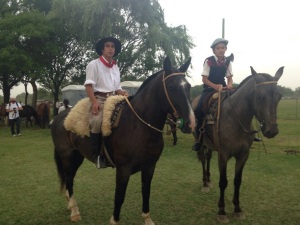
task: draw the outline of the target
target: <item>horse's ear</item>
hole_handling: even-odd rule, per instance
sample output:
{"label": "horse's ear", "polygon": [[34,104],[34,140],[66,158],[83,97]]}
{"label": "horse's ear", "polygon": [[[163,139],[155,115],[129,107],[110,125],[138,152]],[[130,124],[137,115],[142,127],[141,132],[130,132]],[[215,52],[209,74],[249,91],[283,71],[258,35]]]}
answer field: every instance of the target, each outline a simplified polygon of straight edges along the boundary
{"label": "horse's ear", "polygon": [[163,65],[163,69],[166,71],[170,71],[171,69],[171,62],[168,56],[167,56],[164,61]]}
{"label": "horse's ear", "polygon": [[191,57],[189,57],[189,58],[179,69],[180,72],[186,72],[191,62]]}
{"label": "horse's ear", "polygon": [[257,73],[253,68],[254,67],[250,66],[251,70],[251,74],[254,76],[258,74]]}
{"label": "horse's ear", "polygon": [[277,71],[274,78],[277,82],[279,80],[283,73],[284,67],[280,67]]}

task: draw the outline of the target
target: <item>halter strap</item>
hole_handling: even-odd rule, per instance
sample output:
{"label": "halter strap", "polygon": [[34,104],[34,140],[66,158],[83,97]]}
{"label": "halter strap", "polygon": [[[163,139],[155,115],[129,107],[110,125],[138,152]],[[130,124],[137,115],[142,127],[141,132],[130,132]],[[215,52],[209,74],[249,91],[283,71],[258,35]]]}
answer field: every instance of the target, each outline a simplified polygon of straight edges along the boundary
{"label": "halter strap", "polygon": [[165,70],[163,73],[163,78],[162,80],[164,88],[165,93],[168,101],[172,108],[174,112],[173,113],[176,118],[176,120],[179,116],[177,111],[170,99],[169,96],[166,86],[165,81],[169,78],[175,76],[181,75],[185,76],[185,73],[173,73],[169,75],[166,78],[165,75]]}
{"label": "halter strap", "polygon": [[270,84],[277,84],[277,81],[267,81],[265,82],[261,82],[263,83],[256,84],[256,87],[263,85]]}

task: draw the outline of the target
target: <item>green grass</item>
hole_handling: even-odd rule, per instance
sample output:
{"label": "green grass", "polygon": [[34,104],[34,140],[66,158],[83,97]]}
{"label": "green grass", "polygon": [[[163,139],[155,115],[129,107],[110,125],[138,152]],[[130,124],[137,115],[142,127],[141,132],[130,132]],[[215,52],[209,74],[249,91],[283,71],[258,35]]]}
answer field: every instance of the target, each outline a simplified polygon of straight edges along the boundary
{"label": "green grass", "polygon": [[[64,195],[59,193],[59,184],[53,157],[53,146],[49,129],[29,128],[21,127],[22,137],[11,137],[8,127],[0,126],[0,225],[66,225],[71,224]],[[292,119],[283,119],[285,114],[280,113],[282,109],[289,111],[289,107],[283,104],[279,108],[279,125],[280,133],[272,139],[263,138],[265,150],[262,143],[255,143],[251,149],[251,153],[244,170],[240,200],[241,206],[246,215],[246,219],[242,221],[235,220],[232,215],[233,209],[232,205],[234,160],[230,160],[228,166],[228,185],[225,198],[227,211],[231,225],[300,225],[300,154],[295,155],[285,154],[284,149],[300,150],[300,120]],[[201,193],[201,187],[202,171],[196,155],[191,149],[193,141],[192,135],[186,135],[179,132],[178,146],[172,146],[172,135],[165,135],[165,149],[157,165],[152,185],[150,204],[151,217],[156,225],[216,225],[217,202],[219,197],[217,159],[217,153],[213,152],[212,166],[211,170],[213,187],[210,193]],[[83,220],[77,223],[81,225],[108,224],[113,211],[113,205],[115,182],[115,169],[97,170],[92,163],[85,161],[77,173],[74,187],[75,195]],[[141,193],[140,172],[131,177],[121,215],[121,225],[140,225],[143,221],[141,217]]]}

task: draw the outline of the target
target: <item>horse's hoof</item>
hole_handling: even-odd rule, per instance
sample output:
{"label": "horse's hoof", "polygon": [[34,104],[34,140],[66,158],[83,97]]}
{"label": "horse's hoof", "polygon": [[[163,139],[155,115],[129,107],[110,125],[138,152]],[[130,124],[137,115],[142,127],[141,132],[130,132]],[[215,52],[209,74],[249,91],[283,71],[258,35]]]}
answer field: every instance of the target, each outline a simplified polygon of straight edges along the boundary
{"label": "horse's hoof", "polygon": [[208,187],[210,188],[214,187],[213,186],[212,182],[207,182]]}
{"label": "horse's hoof", "polygon": [[150,213],[142,213],[142,217],[143,217],[145,221],[145,225],[155,225],[152,220],[150,216]]}
{"label": "horse's hoof", "polygon": [[80,214],[76,214],[78,215],[72,215],[71,218],[72,223],[73,222],[77,222],[81,220],[81,218]]}
{"label": "horse's hoof", "polygon": [[110,225],[118,225],[118,224],[117,220],[116,222],[113,215],[110,220]]}
{"label": "horse's hoof", "polygon": [[210,188],[208,187],[202,187],[201,192],[206,193],[210,192]]}
{"label": "horse's hoof", "polygon": [[223,223],[229,223],[229,219],[228,219],[227,215],[217,215],[217,221]]}
{"label": "horse's hoof", "polygon": [[244,213],[242,212],[235,212],[234,214],[234,218],[241,220],[244,220],[246,217]]}
{"label": "horse's hoof", "polygon": [[145,221],[145,225],[155,225],[151,219],[149,220],[146,219]]}

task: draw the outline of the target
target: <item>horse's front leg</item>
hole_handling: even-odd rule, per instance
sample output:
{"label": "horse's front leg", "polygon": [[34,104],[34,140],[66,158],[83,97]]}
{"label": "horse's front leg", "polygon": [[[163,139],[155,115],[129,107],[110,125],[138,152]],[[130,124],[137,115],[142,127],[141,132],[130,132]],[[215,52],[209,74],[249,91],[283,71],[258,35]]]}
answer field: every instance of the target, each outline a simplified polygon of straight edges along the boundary
{"label": "horse's front leg", "polygon": [[142,217],[143,217],[145,221],[145,225],[154,225],[154,224],[150,216],[150,210],[149,203],[151,187],[151,184],[155,168],[155,164],[152,166],[142,170],[141,174],[142,184],[142,194],[143,198],[142,213]]}
{"label": "horse's front leg", "polygon": [[219,158],[218,156],[219,162],[219,169],[220,177],[219,181],[220,195],[218,204],[219,210],[217,216],[217,220],[220,222],[224,223],[228,223],[229,221],[228,217],[225,210],[225,190],[227,186],[228,182],[227,177],[227,161],[228,161],[227,157],[222,157],[222,154],[219,153]]}
{"label": "horse's front leg", "polygon": [[177,143],[178,137],[177,139],[177,135],[176,126],[175,128],[172,132],[173,138],[173,145],[176,145]]}
{"label": "horse's front leg", "polygon": [[126,191],[131,173],[130,170],[123,168],[117,168],[116,175],[116,187],[115,192],[114,207],[114,211],[112,216],[110,220],[110,224],[113,225],[117,225],[120,219],[120,214],[121,208],[125,198]]}
{"label": "horse's front leg", "polygon": [[233,198],[234,210],[234,214],[235,218],[240,219],[245,219],[245,216],[241,208],[240,207],[239,196],[240,188],[242,180],[242,175],[243,169],[248,158],[249,154],[245,154],[245,155],[238,157],[236,157],[235,171],[234,186],[234,194]]}
{"label": "horse's front leg", "polygon": [[206,156],[206,175],[207,183],[210,188],[212,188],[212,186],[210,178],[210,164],[212,156],[212,150],[208,148],[207,147]]}
{"label": "horse's front leg", "polygon": [[207,162],[206,159],[206,147],[201,147],[197,152],[198,158],[201,162],[202,168],[202,173],[203,171],[202,176],[203,186],[201,190],[201,191],[206,193],[210,191],[210,190],[207,178],[206,163]]}

